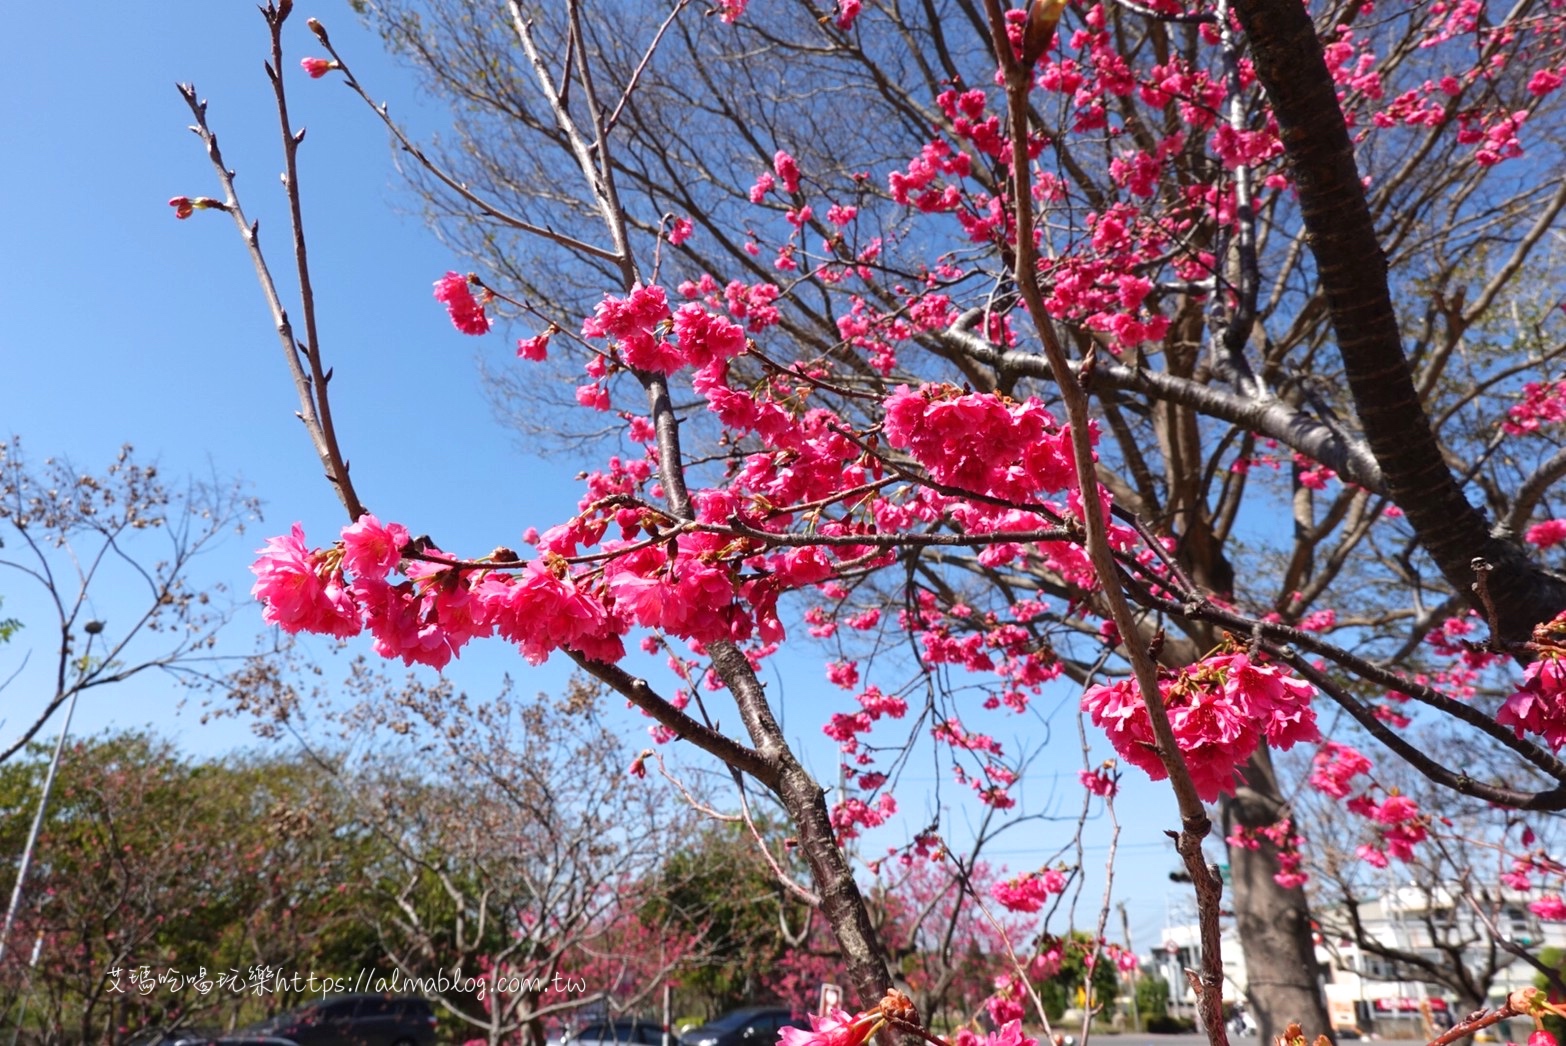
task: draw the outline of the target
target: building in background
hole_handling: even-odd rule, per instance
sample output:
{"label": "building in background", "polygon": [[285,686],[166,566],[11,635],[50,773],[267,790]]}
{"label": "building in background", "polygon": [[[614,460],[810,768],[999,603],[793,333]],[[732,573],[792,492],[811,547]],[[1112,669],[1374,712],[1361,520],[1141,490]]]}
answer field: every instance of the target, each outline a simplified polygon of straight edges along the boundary
{"label": "building in background", "polygon": [[[1536,970],[1515,953],[1518,947],[1535,954],[1547,947],[1566,949],[1566,924],[1540,921],[1527,907],[1539,895],[1510,891],[1477,900],[1453,887],[1395,887],[1350,909],[1342,905],[1321,907],[1316,913],[1318,972],[1339,1039],[1359,1034],[1387,1038],[1432,1038],[1475,1005],[1471,997],[1466,1003],[1453,984],[1462,980],[1483,996],[1478,1005],[1498,1006],[1513,989],[1533,984]],[[1194,1016],[1195,997],[1184,971],[1200,967],[1201,951],[1198,926],[1191,924],[1166,927],[1162,946],[1149,957],[1149,969],[1163,976],[1171,985],[1171,1008],[1175,1016]],[[1225,1004],[1245,999],[1248,978],[1238,934],[1231,924],[1222,929]],[[1528,1029],[1518,1029],[1518,1034],[1497,1036],[1525,1041]]]}

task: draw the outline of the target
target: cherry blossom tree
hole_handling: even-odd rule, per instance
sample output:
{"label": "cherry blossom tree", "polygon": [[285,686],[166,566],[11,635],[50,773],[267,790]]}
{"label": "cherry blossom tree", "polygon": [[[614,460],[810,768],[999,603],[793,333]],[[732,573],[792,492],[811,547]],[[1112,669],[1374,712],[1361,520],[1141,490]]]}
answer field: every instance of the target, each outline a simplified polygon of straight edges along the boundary
{"label": "cherry blossom tree", "polygon": [[[1179,808],[1179,846],[1202,906],[1204,1024],[1222,1043],[1217,881],[1201,852],[1220,804],[1263,1035],[1290,1019],[1328,1027],[1315,985],[1298,847],[1269,750],[1317,744],[1328,705],[1434,783],[1500,807],[1537,812],[1566,806],[1559,616],[1566,590],[1542,549],[1560,540],[1548,493],[1563,471],[1558,301],[1502,310],[1524,279],[1558,272],[1552,244],[1566,188],[1537,172],[1558,170],[1562,12],[1546,3],[1490,12],[1480,0],[1387,8],[1356,0],[1305,8],[1288,0],[1067,4],[777,4],[765,13],[725,0],[706,18],[691,2],[601,23],[569,0],[556,5],[377,7],[390,40],[463,104],[460,147],[440,156],[407,137],[316,21],[308,75],[340,77],[385,122],[486,269],[436,280],[435,296],[466,335],[520,323],[519,360],[572,374],[574,409],[619,420],[624,449],[587,477],[579,514],[529,532],[533,553],[455,554],[365,512],[330,417],[328,353],[315,334],[282,35],[291,3],[267,7],[302,306],[288,314],[193,87],[183,88],[220,187],[215,196],[175,197],[176,214],[228,212],[255,262],[316,452],[352,522],[322,546],[298,529],[269,543],[255,568],[268,619],[286,630],[370,636],[381,655],[442,667],[471,640],[499,636],[534,664],[560,654],[653,718],[655,738],[693,744],[776,797],[792,822],[812,882],[794,886],[831,924],[861,1004],[890,987],[886,955],[840,843],[898,808],[876,738],[927,730],[981,803],[1005,807],[1020,772],[981,721],[1023,709],[1056,679],[1083,686],[1082,710],[1129,764],[1171,784]],[[831,810],[779,727],[756,666],[789,641],[778,601],[800,598],[812,636],[841,644],[827,675],[848,697],[826,726],[854,786]],[[1476,777],[1400,732],[1415,714],[1506,757],[1505,771]],[[1348,811],[1382,825],[1385,848],[1418,845],[1426,811],[1384,795]],[[703,693],[727,690],[745,734],[719,732]],[[891,1002],[846,1029],[912,1020]],[[1113,783],[1085,765],[1083,785],[1102,795]],[[529,251],[489,250],[502,236],[529,239]],[[899,636],[912,653],[875,656]]]}

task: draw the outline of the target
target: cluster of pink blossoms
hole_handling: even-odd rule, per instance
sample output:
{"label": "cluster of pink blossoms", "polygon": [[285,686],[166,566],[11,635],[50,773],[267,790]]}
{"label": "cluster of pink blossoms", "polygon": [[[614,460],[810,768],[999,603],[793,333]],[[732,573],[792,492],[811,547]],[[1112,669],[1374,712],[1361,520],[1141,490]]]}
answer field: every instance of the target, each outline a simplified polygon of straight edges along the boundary
{"label": "cluster of pink blossoms", "polygon": [[925,385],[916,390],[900,385],[886,401],[884,433],[890,446],[907,451],[940,483],[1010,501],[1030,502],[1041,493],[1054,493],[1075,486],[1068,426],[1060,426],[1036,398],[1017,404],[993,395],[965,393],[951,385]]}
{"label": "cluster of pink blossoms", "polygon": [[1566,418],[1566,381],[1530,382],[1524,385],[1522,400],[1508,409],[1507,418],[1502,424],[1503,431],[1509,435],[1521,435],[1535,432],[1544,427],[1561,424]]}
{"label": "cluster of pink blossoms", "polygon": [[434,297],[446,305],[454,326],[463,334],[480,335],[487,333],[490,328],[490,322],[481,303],[475,299],[470,288],[471,277],[452,272],[448,272],[434,284]]}
{"label": "cluster of pink blossoms", "polygon": [[1526,666],[1521,686],[1504,701],[1496,715],[1497,723],[1513,728],[1518,737],[1522,737],[1525,732],[1540,736],[1557,752],[1566,744],[1566,661],[1562,660],[1566,651],[1548,647],[1545,652]]}
{"label": "cluster of pink blossoms", "polygon": [[[541,663],[552,650],[564,646],[603,660],[618,660],[625,652],[620,637],[628,626],[613,616],[600,599],[578,585],[559,556],[546,556],[528,563],[520,571],[462,570],[424,559],[403,560],[412,552],[406,527],[367,514],[342,531],[341,544],[326,550],[311,550],[297,522],[288,536],[271,538],[251,568],[257,579],[251,593],[264,602],[263,619],[292,633],[304,631],[346,638],[369,628],[379,655],[442,669],[471,639],[497,635],[516,643],[530,663]],[[407,580],[392,582],[387,578],[400,564]],[[419,554],[444,559],[438,549],[423,549]]]}
{"label": "cluster of pink blossoms", "polygon": [[1313,758],[1309,781],[1312,786],[1325,794],[1338,799],[1346,798],[1351,790],[1351,781],[1358,775],[1369,774],[1372,769],[1372,762],[1352,746],[1327,740]]}
{"label": "cluster of pink blossoms", "polygon": [[1308,880],[1308,874],[1303,871],[1303,856],[1300,849],[1305,839],[1294,830],[1291,818],[1284,817],[1262,828],[1254,829],[1239,825],[1225,840],[1229,845],[1259,851],[1264,840],[1272,844],[1278,869],[1273,876],[1275,882],[1286,889],[1293,889],[1304,885]]}
{"label": "cluster of pink blossoms", "polygon": [[994,884],[990,892],[997,902],[1011,911],[1033,913],[1040,911],[1049,900],[1050,895],[1063,893],[1067,885],[1067,877],[1063,871],[1054,868],[1029,873],[1012,879]]}
{"label": "cluster of pink blossoms", "polygon": [[1089,793],[1111,800],[1117,794],[1119,774],[1111,760],[1104,765],[1092,771],[1086,770],[1078,771],[1079,780]]}
{"label": "cluster of pink blossoms", "polygon": [[[581,327],[583,339],[610,339],[623,365],[638,370],[669,375],[687,366],[702,369],[715,362],[725,361],[743,352],[747,344],[744,330],[728,319],[710,313],[699,304],[690,302],[671,312],[665,290],[658,286],[636,285],[624,299],[607,295]],[[597,358],[588,367],[589,376],[601,379],[608,371]]]}
{"label": "cluster of pink blossoms", "polygon": [[1428,837],[1429,817],[1420,811],[1416,800],[1398,793],[1394,788],[1381,803],[1377,803],[1368,792],[1349,800],[1345,805],[1352,812],[1371,820],[1377,828],[1380,845],[1366,844],[1357,847],[1356,855],[1375,867],[1386,868],[1391,857],[1407,862],[1414,857],[1413,847]]}
{"label": "cluster of pink blossoms", "polygon": [[[1320,738],[1311,701],[1315,691],[1307,682],[1287,674],[1279,666],[1259,663],[1242,651],[1211,656],[1159,682],[1177,744],[1203,801],[1215,801],[1221,793],[1233,792],[1242,767],[1261,742],[1284,749]],[[1160,757],[1148,713],[1133,680],[1125,679],[1088,688],[1080,703],[1096,725],[1105,731],[1120,756],[1148,773],[1154,781],[1168,776]]]}

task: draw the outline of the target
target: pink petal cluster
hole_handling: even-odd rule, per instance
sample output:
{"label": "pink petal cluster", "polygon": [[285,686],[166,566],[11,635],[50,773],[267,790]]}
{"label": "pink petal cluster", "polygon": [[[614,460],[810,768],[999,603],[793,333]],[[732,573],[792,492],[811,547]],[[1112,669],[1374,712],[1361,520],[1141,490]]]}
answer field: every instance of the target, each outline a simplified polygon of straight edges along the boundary
{"label": "pink petal cluster", "polygon": [[976,1034],[965,1026],[960,1028],[952,1039],[952,1046],[1037,1046],[1037,1040],[1023,1034],[1021,1020],[1015,1018],[1005,1022],[1002,1026],[982,1036]]}
{"label": "pink petal cluster", "polygon": [[789,1027],[781,1029],[779,1039],[780,1046],[861,1046],[881,1023],[879,1012],[872,1011],[852,1016],[842,1009],[834,1007],[830,1009],[826,1016],[810,1015],[811,1030]]}
{"label": "pink petal cluster", "polygon": [[785,150],[778,150],[774,157],[774,169],[778,178],[782,181],[785,191],[791,194],[799,192],[800,172],[795,158]]}
{"label": "pink petal cluster", "polygon": [[1524,385],[1522,401],[1509,408],[1507,412],[1507,420],[1502,423],[1502,430],[1509,435],[1520,435],[1535,432],[1544,427],[1559,424],[1566,420],[1566,380],[1550,382],[1529,382]]}
{"label": "pink petal cluster", "polygon": [[1314,756],[1309,780],[1311,785],[1327,795],[1340,799],[1347,797],[1351,789],[1350,782],[1355,776],[1371,773],[1372,764],[1370,760],[1351,746],[1328,740]]}
{"label": "pink petal cluster", "polygon": [[552,325],[543,332],[525,339],[519,339],[517,345],[517,357],[536,362],[547,359],[549,342],[558,329]]}
{"label": "pink petal cluster", "polygon": [[990,892],[997,902],[1011,911],[1035,913],[1041,910],[1048,901],[1050,895],[1063,892],[1067,884],[1065,875],[1059,869],[1048,869],[1042,872],[1035,872],[994,884]]}
{"label": "pink petal cluster", "polygon": [[1118,774],[1111,766],[1102,766],[1093,771],[1085,770],[1078,771],[1079,779],[1084,787],[1089,793],[1106,798],[1112,798],[1116,795],[1118,788]]}
{"label": "pink petal cluster", "polygon": [[1525,533],[1524,538],[1527,542],[1541,548],[1548,548],[1566,542],[1566,520],[1558,519],[1551,519],[1530,526]]}
{"label": "pink petal cluster", "polygon": [[295,522],[289,535],[271,538],[258,553],[259,558],[250,568],[257,578],[251,593],[264,602],[263,619],[291,633],[304,631],[344,638],[358,634],[362,627],[360,615],[344,583],[342,572],[329,555],[310,550],[306,544],[302,525]]}
{"label": "pink petal cluster", "polygon": [[1414,858],[1413,847],[1428,838],[1429,817],[1421,812],[1415,800],[1392,790],[1379,805],[1367,794],[1358,796],[1344,804],[1350,811],[1375,822],[1381,845],[1362,845],[1355,850],[1359,857],[1376,867],[1386,868],[1390,857],[1407,862]]}
{"label": "pink petal cluster", "polygon": [[302,69],[312,78],[318,79],[323,77],[331,70],[339,67],[335,61],[314,57],[304,57],[300,63]]}
{"label": "pink petal cluster", "polygon": [[[408,530],[399,524],[384,524],[368,513],[343,531],[340,544],[329,550],[311,550],[297,522],[289,535],[270,539],[251,568],[258,578],[251,592],[264,603],[263,618],[291,632],[307,631],[346,638],[369,628],[378,654],[442,669],[469,640],[498,634],[517,644],[528,661],[539,664],[555,649],[566,647],[603,660],[618,660],[624,653],[621,637],[628,627],[596,595],[580,587],[558,556],[531,561],[517,575],[496,571],[463,570],[424,560],[413,561],[403,568],[408,580],[393,583],[386,578],[410,551]],[[438,550],[428,549],[422,554],[440,557]]]}
{"label": "pink petal cluster", "polygon": [[[1247,654],[1241,652],[1212,656],[1159,683],[1178,746],[1201,799],[1210,802],[1234,790],[1240,769],[1261,742],[1284,750],[1299,742],[1318,740],[1319,734],[1311,701],[1315,690],[1305,681],[1286,674],[1280,666],[1255,663]],[[1154,781],[1167,778],[1145,707],[1132,680],[1095,685],[1084,694],[1081,705],[1123,758],[1146,771]]]}
{"label": "pink petal cluster", "polygon": [[434,284],[434,297],[446,305],[453,325],[463,334],[480,335],[487,333],[490,328],[490,322],[482,306],[474,297],[470,289],[470,278],[455,272],[448,272]]}
{"label": "pink petal cluster", "polygon": [[1528,903],[1529,910],[1541,919],[1553,922],[1566,922],[1566,901],[1558,894],[1549,894]]}
{"label": "pink petal cluster", "polygon": [[1037,399],[1016,403],[994,394],[968,393],[949,385],[925,385],[916,390],[900,385],[885,402],[884,432],[891,447],[906,451],[939,482],[970,491],[1010,500],[1027,501],[1042,493],[1053,493],[1075,486],[1068,427],[1060,426]]}
{"label": "pink petal cluster", "polygon": [[679,369],[684,363],[681,352],[665,338],[671,318],[666,293],[662,287],[636,284],[625,298],[607,296],[596,308],[593,316],[583,322],[582,337],[592,339],[607,338],[615,341],[626,364],[634,369],[669,374]]}
{"label": "pink petal cluster", "polygon": [[996,991],[985,1000],[985,1006],[992,1022],[1003,1027],[1018,1024],[1020,1030],[1020,1021],[1027,1011],[1024,1005],[1024,986],[1020,977],[1013,975],[1004,975],[997,978],[995,983]]}
{"label": "pink petal cluster", "polygon": [[717,0],[716,10],[719,14],[720,20],[726,24],[734,24],[745,14],[749,0]]}
{"label": "pink petal cluster", "polygon": [[1525,667],[1522,685],[1504,701],[1496,715],[1496,721],[1502,725],[1512,727],[1519,738],[1528,732],[1540,736],[1557,752],[1566,742],[1566,662],[1553,651],[1548,651]]}

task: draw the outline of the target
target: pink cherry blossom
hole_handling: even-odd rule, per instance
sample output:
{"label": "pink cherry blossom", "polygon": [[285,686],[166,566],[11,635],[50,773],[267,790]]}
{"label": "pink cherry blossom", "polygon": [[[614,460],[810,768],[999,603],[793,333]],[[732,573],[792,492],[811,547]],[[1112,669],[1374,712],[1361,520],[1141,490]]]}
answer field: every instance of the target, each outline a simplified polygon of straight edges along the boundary
{"label": "pink cherry blossom", "polygon": [[358,634],[363,628],[359,610],[344,583],[341,571],[331,561],[331,557],[307,548],[302,524],[295,522],[289,535],[270,538],[250,570],[258,577],[251,594],[264,602],[263,619],[293,634],[303,631],[343,638]]}
{"label": "pink cherry blossom", "polygon": [[469,286],[471,278],[454,272],[448,272],[435,283],[434,297],[446,305],[453,324],[460,332],[472,335],[481,335],[488,332],[490,323],[482,305],[474,297]]}
{"label": "pink cherry blossom", "polygon": [[862,0],[837,0],[837,14],[833,22],[837,28],[846,32],[851,29],[862,10]]}
{"label": "pink cherry blossom", "polygon": [[1566,663],[1555,651],[1549,651],[1526,666],[1521,686],[1505,700],[1496,714],[1496,721],[1502,725],[1512,727],[1520,738],[1525,732],[1539,735],[1557,752],[1566,742]]}
{"label": "pink cherry blossom", "polygon": [[1541,548],[1553,547],[1566,541],[1566,519],[1551,519],[1530,526],[1523,537],[1527,542]]}
{"label": "pink cherry blossom", "polygon": [[1566,922],[1566,901],[1558,894],[1549,894],[1528,904],[1529,910],[1541,919],[1552,922]]}
{"label": "pink cherry blossom", "polygon": [[1012,911],[1031,913],[1039,912],[1048,901],[1050,894],[1063,892],[1066,884],[1064,875],[1059,870],[1051,869],[1041,873],[1031,873],[1006,881],[995,883],[991,888],[991,894],[1001,905]]}
{"label": "pink cherry blossom", "polygon": [[786,192],[793,194],[799,191],[800,172],[795,158],[788,152],[784,150],[778,150],[774,157],[774,169]]}
{"label": "pink cherry blossom", "polygon": [[672,329],[678,339],[678,348],[684,362],[701,369],[715,360],[727,360],[743,352],[746,347],[745,332],[740,326],[721,316],[711,313],[699,304],[693,302],[682,305],[672,316]]}
{"label": "pink cherry blossom", "polygon": [[1351,746],[1327,740],[1313,758],[1310,784],[1327,795],[1340,799],[1349,795],[1351,779],[1356,776],[1369,773],[1373,767],[1371,761]]}
{"label": "pink cherry blossom", "polygon": [[792,1027],[780,1029],[779,1046],[861,1046],[882,1022],[879,1011],[872,1011],[852,1016],[842,1009],[834,1007],[829,1010],[826,1016],[810,1015],[811,1030]]}
{"label": "pink cherry blossom", "polygon": [[382,580],[396,567],[411,539],[408,530],[399,523],[383,524],[373,514],[367,513],[342,531],[343,551],[343,567],[356,577],[371,577]]}
{"label": "pink cherry blossom", "polygon": [[612,619],[602,602],[580,587],[559,558],[546,557],[531,561],[517,577],[490,573],[473,590],[485,609],[485,615],[500,636],[516,644],[530,664],[542,664],[554,650],[563,647],[579,650],[615,648],[624,629]]}
{"label": "pink cherry blossom", "polygon": [[1106,798],[1112,798],[1116,795],[1118,788],[1118,775],[1111,767],[1101,767],[1096,770],[1078,770],[1079,779],[1088,792]]}
{"label": "pink cherry blossom", "polygon": [[517,357],[531,361],[542,361],[547,358],[549,341],[559,329],[551,325],[543,332],[528,338],[518,340],[517,347]]}
{"label": "pink cherry blossom", "polygon": [[952,1039],[953,1046],[1037,1046],[1037,1040],[1023,1034],[1021,1020],[1015,1018],[1005,1022],[1001,1027],[982,1036],[977,1035],[965,1026],[960,1028]]}
{"label": "pink cherry blossom", "polygon": [[582,337],[590,339],[609,338],[615,341],[627,365],[638,370],[669,374],[679,369],[685,362],[677,346],[666,339],[672,318],[663,287],[636,284],[624,299],[608,295],[596,308],[593,316],[583,322]]}
{"label": "pink cherry blossom", "polygon": [[[1209,657],[1160,682],[1173,731],[1200,797],[1209,802],[1234,789],[1239,770],[1262,741],[1281,749],[1320,737],[1311,703],[1313,688],[1274,665],[1256,664],[1243,652]],[[1130,680],[1092,686],[1082,697],[1082,707],[1109,738],[1121,757],[1144,770],[1155,781],[1167,776],[1143,701]]]}
{"label": "pink cherry blossom", "polygon": [[339,67],[335,61],[314,57],[306,57],[301,60],[300,64],[304,71],[312,78],[318,79],[323,77],[331,70]]}

